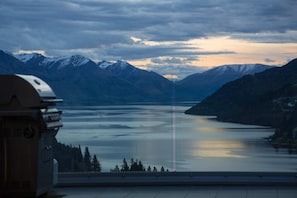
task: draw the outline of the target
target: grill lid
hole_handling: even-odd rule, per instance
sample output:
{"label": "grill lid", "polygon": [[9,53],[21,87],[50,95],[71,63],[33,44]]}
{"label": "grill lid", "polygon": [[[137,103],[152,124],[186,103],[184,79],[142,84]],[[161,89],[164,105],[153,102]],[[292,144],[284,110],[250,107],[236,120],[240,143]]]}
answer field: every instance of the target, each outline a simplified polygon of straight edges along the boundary
{"label": "grill lid", "polygon": [[56,99],[56,95],[47,83],[40,79],[34,76],[30,75],[24,75],[16,74],[14,75],[0,75],[0,105],[11,106],[18,106],[28,108],[40,108],[48,106],[52,106],[59,102],[63,101],[60,99]]}

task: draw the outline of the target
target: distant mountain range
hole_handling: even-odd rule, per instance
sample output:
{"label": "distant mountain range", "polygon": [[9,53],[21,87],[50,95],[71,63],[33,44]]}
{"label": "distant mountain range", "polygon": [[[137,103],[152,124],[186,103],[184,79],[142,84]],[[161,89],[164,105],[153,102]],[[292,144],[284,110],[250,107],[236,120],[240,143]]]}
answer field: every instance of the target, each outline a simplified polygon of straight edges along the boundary
{"label": "distant mountain range", "polygon": [[226,82],[233,80],[246,74],[255,73],[270,67],[262,65],[235,65],[221,66],[202,73],[191,75],[182,80],[177,82],[173,82],[152,71],[148,71],[137,68],[126,62],[122,61],[113,62],[103,61],[97,63],[80,55],[53,57],[46,57],[40,54],[20,54],[16,55],[0,50],[0,74],[18,73],[35,75],[45,80],[53,89],[58,97],[63,98],[65,104],[74,105],[89,105],[112,104],[147,103],[171,103],[174,97],[175,101],[187,101],[189,100],[198,101],[211,94]]}
{"label": "distant mountain range", "polygon": [[218,120],[251,124],[255,124],[272,126],[276,128],[286,128],[291,130],[297,126],[297,59],[295,59],[281,67],[274,68],[252,75],[247,75],[241,78],[228,83],[218,90],[213,94],[205,99],[200,103],[187,110],[185,113],[199,115],[213,115],[217,116]]}
{"label": "distant mountain range", "polygon": [[172,96],[172,92],[173,82],[172,82],[160,75],[152,71],[148,71],[140,69],[137,68],[126,62],[121,61],[117,61],[116,63],[111,64],[107,66],[106,61],[105,63],[100,62],[98,63],[99,67],[103,68],[108,71],[109,71],[117,77],[128,82],[132,84],[139,89],[139,91],[146,95],[151,96],[155,96],[153,97],[157,100],[170,97]]}
{"label": "distant mountain range", "polygon": [[213,93],[223,85],[228,82],[232,81],[241,77],[245,75],[252,74],[264,71],[273,67],[265,65],[259,64],[235,64],[233,65],[225,65],[213,68],[202,73],[197,73],[189,76],[180,81],[176,82],[179,86],[180,90],[177,96],[179,98],[187,98],[187,100],[201,100]]}

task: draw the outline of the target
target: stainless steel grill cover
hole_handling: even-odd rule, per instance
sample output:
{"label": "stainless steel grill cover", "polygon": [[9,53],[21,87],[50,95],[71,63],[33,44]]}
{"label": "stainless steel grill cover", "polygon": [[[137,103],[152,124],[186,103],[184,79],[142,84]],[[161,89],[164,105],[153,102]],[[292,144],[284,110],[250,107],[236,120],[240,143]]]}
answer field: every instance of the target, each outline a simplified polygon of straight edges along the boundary
{"label": "stainless steel grill cover", "polygon": [[60,127],[62,127],[61,114],[62,112],[56,109],[56,103],[63,100],[57,99],[55,94],[48,84],[42,80],[34,76],[28,75],[0,75],[0,197],[5,196],[11,196],[15,197],[26,196],[35,197],[47,192],[51,189],[53,181],[53,153],[52,146],[54,138]]}
{"label": "stainless steel grill cover", "polygon": [[[57,99],[55,94],[48,84],[42,80],[34,76],[28,75],[2,75],[0,79],[0,88],[1,92],[0,101],[0,105],[7,105],[11,104],[12,100],[17,99],[20,108],[39,108],[46,107],[51,105],[55,105],[56,102],[61,102],[61,100]],[[15,108],[15,106],[11,108]]]}

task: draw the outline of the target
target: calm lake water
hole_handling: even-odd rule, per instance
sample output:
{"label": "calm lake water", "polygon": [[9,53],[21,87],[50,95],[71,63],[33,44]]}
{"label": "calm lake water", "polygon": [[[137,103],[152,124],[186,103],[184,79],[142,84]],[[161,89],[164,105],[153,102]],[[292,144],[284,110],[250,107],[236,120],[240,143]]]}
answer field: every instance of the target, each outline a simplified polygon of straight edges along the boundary
{"label": "calm lake water", "polygon": [[83,152],[85,146],[88,146],[91,154],[96,154],[101,164],[103,171],[108,171],[116,165],[121,165],[124,157],[129,162],[131,158],[141,160],[146,167],[151,166],[156,166],[159,170],[162,165],[166,169],[180,171],[297,171],[297,156],[288,153],[286,149],[275,149],[265,142],[264,138],[272,135],[274,130],[270,128],[259,126],[220,122],[213,119],[213,117],[185,115],[183,112],[190,107],[186,106],[128,105],[126,106],[63,107],[63,119],[64,127],[57,133],[57,138],[60,142],[77,146],[80,145]]}

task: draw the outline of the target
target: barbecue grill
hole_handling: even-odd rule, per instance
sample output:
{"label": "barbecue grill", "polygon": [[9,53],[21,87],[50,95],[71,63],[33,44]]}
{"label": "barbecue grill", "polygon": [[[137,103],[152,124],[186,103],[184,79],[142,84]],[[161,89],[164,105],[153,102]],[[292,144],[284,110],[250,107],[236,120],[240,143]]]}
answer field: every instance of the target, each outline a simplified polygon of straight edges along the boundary
{"label": "barbecue grill", "polygon": [[42,80],[34,76],[28,75],[0,75],[0,197],[4,196],[31,197],[36,197],[48,192],[53,187],[53,150],[52,145],[55,137],[59,129],[62,125],[61,116],[62,112],[56,108],[56,104],[63,101],[61,99],[57,99],[55,94],[48,84]]}

